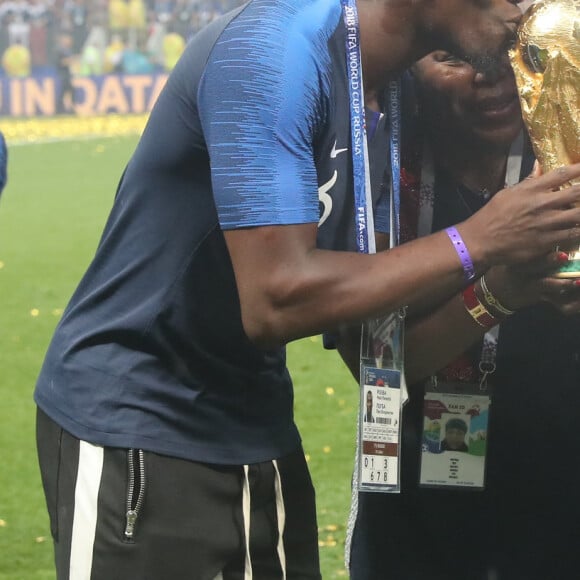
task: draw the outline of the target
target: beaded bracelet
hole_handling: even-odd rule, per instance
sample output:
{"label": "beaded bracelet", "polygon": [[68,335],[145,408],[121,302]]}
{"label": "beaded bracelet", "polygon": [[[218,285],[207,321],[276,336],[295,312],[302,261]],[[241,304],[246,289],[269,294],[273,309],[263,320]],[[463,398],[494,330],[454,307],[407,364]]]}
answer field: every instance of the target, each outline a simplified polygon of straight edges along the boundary
{"label": "beaded bracelet", "polygon": [[480,279],[480,283],[481,289],[483,293],[483,297],[488,306],[494,308],[501,313],[507,316],[513,315],[515,311],[509,309],[502,305],[492,292],[490,290],[486,282],[484,274]]}
{"label": "beaded bracelet", "polygon": [[482,327],[487,329],[491,328],[499,323],[499,320],[489,312],[486,308],[480,301],[475,292],[475,285],[473,284],[464,289],[462,294],[465,307],[468,312],[477,324]]}
{"label": "beaded bracelet", "polygon": [[473,262],[466,246],[458,231],[455,227],[450,227],[445,230],[453,245],[461,261],[463,268],[466,281],[471,282],[475,277],[475,268]]}

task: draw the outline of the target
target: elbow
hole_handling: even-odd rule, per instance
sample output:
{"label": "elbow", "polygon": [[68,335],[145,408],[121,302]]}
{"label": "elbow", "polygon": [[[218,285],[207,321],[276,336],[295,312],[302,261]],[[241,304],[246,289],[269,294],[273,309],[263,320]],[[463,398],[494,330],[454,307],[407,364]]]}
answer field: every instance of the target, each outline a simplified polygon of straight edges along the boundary
{"label": "elbow", "polygon": [[266,283],[255,284],[245,292],[240,292],[241,317],[244,331],[249,340],[259,348],[269,350],[282,347],[290,341],[307,335],[306,328],[307,322],[300,313],[303,302],[302,294],[297,287],[296,280],[292,281],[279,277],[271,276]]}
{"label": "elbow", "polygon": [[275,310],[265,305],[257,312],[252,309],[242,307],[242,323],[244,331],[247,337],[257,348],[265,350],[272,350],[283,347],[289,341],[286,337],[285,333],[278,320],[278,316]]}

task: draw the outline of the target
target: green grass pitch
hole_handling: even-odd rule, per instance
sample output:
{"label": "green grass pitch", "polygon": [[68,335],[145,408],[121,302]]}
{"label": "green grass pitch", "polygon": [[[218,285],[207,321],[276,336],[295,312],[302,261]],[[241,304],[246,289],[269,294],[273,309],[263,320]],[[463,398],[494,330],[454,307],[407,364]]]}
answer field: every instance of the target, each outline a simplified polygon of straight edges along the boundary
{"label": "green grass pitch", "polygon": [[[136,143],[135,137],[110,138],[17,146],[10,147],[9,182],[0,202],[0,580],[53,580],[52,548],[37,465],[34,438],[34,409],[32,394],[36,377],[53,330],[67,301],[93,253],[113,198],[118,178]],[[347,577],[343,564],[344,531],[350,495],[350,479],[354,447],[357,388],[336,354],[324,351],[319,336],[291,343],[288,349],[289,365],[295,381],[295,411],[317,492],[323,579]]]}

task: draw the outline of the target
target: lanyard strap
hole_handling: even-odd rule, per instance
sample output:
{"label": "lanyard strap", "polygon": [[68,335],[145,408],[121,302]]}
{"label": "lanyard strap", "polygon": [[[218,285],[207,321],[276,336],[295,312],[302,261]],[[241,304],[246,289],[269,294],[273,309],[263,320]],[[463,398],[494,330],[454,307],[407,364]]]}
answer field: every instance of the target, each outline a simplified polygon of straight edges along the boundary
{"label": "lanyard strap", "polygon": [[346,39],[345,43],[346,51],[349,99],[353,170],[355,214],[355,223],[357,246],[359,253],[376,253],[373,216],[368,149],[366,135],[362,65],[360,49],[360,38],[358,14],[355,0],[341,0],[343,11],[343,18],[346,29]]}
{"label": "lanyard strap", "polygon": [[400,202],[401,180],[401,86],[400,80],[390,81],[388,90],[389,102],[389,112],[390,134],[389,138],[390,148],[391,174],[391,247],[399,245],[400,241]]}

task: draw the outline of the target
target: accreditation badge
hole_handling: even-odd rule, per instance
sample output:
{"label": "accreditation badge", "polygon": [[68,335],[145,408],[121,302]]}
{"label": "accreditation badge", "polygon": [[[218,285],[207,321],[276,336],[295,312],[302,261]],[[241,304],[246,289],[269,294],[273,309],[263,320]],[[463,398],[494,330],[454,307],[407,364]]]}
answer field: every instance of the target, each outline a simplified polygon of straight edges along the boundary
{"label": "accreditation badge", "polygon": [[357,457],[358,490],[363,491],[386,492],[400,492],[399,469],[399,462],[402,409],[406,391],[402,369],[403,365],[404,319],[402,312],[394,312],[382,318],[368,321],[363,325],[361,344],[360,399],[359,411]]}
{"label": "accreditation badge", "polygon": [[484,490],[489,416],[491,405],[491,392],[488,384],[471,383],[433,382],[426,387],[423,410],[423,428],[421,446],[420,478],[419,485],[423,487],[447,487],[476,490]]}
{"label": "accreditation badge", "polygon": [[365,491],[387,491],[391,492],[399,490],[399,445],[401,414],[401,372],[396,370],[367,367],[363,365],[361,378],[360,433],[359,489]]}

